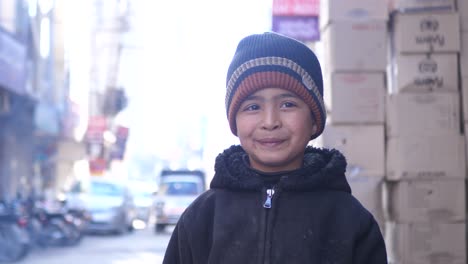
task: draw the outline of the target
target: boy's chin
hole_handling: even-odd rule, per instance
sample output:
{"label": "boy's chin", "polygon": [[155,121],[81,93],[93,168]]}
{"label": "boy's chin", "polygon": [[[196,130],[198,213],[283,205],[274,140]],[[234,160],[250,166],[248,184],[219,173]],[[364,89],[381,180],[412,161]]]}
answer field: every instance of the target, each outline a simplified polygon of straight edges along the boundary
{"label": "boy's chin", "polygon": [[265,172],[277,172],[294,170],[300,168],[300,167],[302,163],[302,159],[300,162],[296,161],[292,161],[288,160],[284,157],[280,157],[271,155],[267,156],[261,156],[254,160],[251,159],[251,165],[254,169]]}

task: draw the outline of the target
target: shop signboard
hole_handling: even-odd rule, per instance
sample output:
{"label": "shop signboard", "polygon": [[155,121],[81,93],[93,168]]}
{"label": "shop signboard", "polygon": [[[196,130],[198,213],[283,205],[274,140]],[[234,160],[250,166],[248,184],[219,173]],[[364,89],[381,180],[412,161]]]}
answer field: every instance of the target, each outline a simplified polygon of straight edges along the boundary
{"label": "shop signboard", "polygon": [[102,116],[91,116],[89,119],[88,127],[86,135],[87,141],[91,143],[103,143],[104,139],[103,137],[104,133],[108,128],[107,121],[106,117]]}
{"label": "shop signboard", "polygon": [[272,11],[274,16],[319,16],[319,6],[320,0],[273,0],[273,6]]}
{"label": "shop signboard", "polygon": [[23,95],[25,92],[26,68],[26,46],[15,38],[12,34],[7,31],[0,26],[0,86],[18,94]]}
{"label": "shop signboard", "polygon": [[107,169],[108,165],[106,160],[102,158],[98,158],[90,160],[89,161],[89,169],[90,173],[92,176],[96,176],[103,175],[104,173]]}
{"label": "shop signboard", "polygon": [[274,16],[272,21],[273,21],[272,29],[273,31],[305,42],[310,41],[317,41],[320,39],[319,22],[317,16]]}
{"label": "shop signboard", "polygon": [[319,22],[319,10],[320,12],[319,0],[273,0],[272,13],[272,31],[306,42],[313,41],[317,41],[320,39]]}
{"label": "shop signboard", "polygon": [[116,142],[114,144],[111,148],[110,159],[119,160],[123,160],[125,155],[126,145],[129,133],[129,128],[122,126],[118,126],[115,133],[116,138]]}

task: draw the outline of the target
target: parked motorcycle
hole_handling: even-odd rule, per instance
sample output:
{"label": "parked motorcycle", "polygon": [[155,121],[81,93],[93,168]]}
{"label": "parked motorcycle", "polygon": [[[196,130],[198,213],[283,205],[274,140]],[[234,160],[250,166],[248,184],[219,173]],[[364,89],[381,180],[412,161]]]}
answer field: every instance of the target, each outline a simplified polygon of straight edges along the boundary
{"label": "parked motorcycle", "polygon": [[62,207],[59,207],[52,210],[46,206],[43,201],[36,201],[34,211],[34,217],[37,219],[41,226],[37,241],[42,247],[51,246],[68,246],[78,244],[82,237],[82,233],[77,226],[77,219],[71,214],[67,212],[66,208]]}
{"label": "parked motorcycle", "polygon": [[20,260],[28,254],[30,246],[30,241],[28,233],[26,229],[27,223],[27,219],[24,214],[22,207],[18,207],[16,203],[7,203],[3,201],[0,201],[0,263],[12,262]]}

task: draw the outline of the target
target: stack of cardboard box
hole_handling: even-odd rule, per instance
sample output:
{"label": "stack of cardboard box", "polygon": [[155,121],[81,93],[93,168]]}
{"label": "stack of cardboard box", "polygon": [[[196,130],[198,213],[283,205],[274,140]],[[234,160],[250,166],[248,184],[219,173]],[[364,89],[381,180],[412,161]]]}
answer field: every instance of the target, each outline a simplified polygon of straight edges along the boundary
{"label": "stack of cardboard box", "polygon": [[384,107],[386,90],[385,83],[385,77],[387,62],[387,51],[388,35],[387,31],[388,13],[388,7],[385,1],[368,0],[329,0],[321,2],[320,20],[323,70],[325,102],[328,114],[328,123],[319,141],[321,146],[339,149],[345,154],[348,164],[346,175],[354,194],[371,212],[379,223],[383,231],[382,187],[385,171]]}
{"label": "stack of cardboard box", "polygon": [[460,50],[460,19],[454,1],[440,0],[398,0],[392,2],[392,13],[390,21],[390,41],[388,77],[388,94],[386,104],[386,169],[388,210],[386,230],[387,245],[390,251],[390,258],[392,263],[413,264],[437,263],[454,264],[466,263],[466,237],[465,178],[466,172],[465,141],[461,124],[459,67],[458,58]]}

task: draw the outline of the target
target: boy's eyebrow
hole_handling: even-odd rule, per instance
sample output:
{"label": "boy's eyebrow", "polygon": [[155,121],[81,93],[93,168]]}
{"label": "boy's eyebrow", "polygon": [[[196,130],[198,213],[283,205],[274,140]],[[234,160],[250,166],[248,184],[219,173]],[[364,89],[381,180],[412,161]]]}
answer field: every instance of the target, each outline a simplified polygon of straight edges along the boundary
{"label": "boy's eyebrow", "polygon": [[255,100],[259,100],[263,97],[256,95],[251,95],[247,96],[244,100],[244,101]]}
{"label": "boy's eyebrow", "polygon": [[294,93],[290,92],[287,92],[283,93],[276,97],[285,98],[293,97],[295,98],[299,98],[299,96]]}

